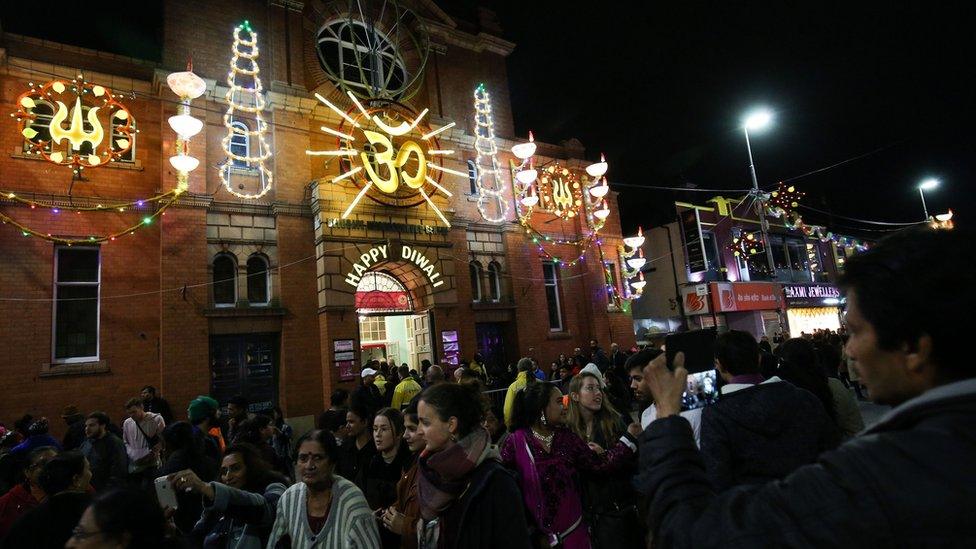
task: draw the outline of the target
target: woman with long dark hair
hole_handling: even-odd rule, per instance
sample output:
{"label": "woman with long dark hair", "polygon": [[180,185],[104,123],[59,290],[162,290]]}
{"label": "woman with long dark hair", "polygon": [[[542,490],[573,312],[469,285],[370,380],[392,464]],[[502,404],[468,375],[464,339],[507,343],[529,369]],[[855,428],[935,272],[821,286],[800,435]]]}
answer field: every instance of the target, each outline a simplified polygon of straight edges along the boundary
{"label": "woman with long dark hair", "polygon": [[828,378],[825,369],[821,367],[815,346],[808,340],[801,338],[792,338],[780,345],[777,350],[780,358],[780,365],[776,375],[796,386],[811,392],[819,399],[838,432],[838,441],[849,438],[864,428],[864,423],[858,406],[854,398],[837,378]]}
{"label": "woman with long dark hair", "polygon": [[267,541],[275,516],[277,501],[287,488],[288,480],[281,474],[273,470],[257,449],[246,443],[238,443],[227,448],[220,467],[220,482],[205,483],[190,469],[170,474],[169,479],[177,493],[190,492],[200,495],[204,503],[204,510],[188,537],[197,545],[205,548],[232,547],[236,549],[261,549]]}
{"label": "woman with long dark hair", "polygon": [[[412,457],[403,439],[404,423],[401,413],[397,410],[388,407],[378,411],[373,421],[373,436],[376,452],[369,463],[365,475],[365,496],[370,507],[381,517],[386,508],[396,502],[396,487],[404,472],[410,465]],[[384,549],[394,549],[400,546],[400,536],[387,529],[379,529]]]}
{"label": "woman with long dark hair", "polygon": [[387,530],[399,536],[401,549],[415,549],[417,545],[416,525],[420,515],[418,496],[418,474],[419,456],[426,446],[426,440],[418,428],[419,422],[417,411],[417,402],[412,402],[403,413],[404,431],[403,438],[411,455],[411,463],[409,467],[399,480],[396,487],[396,503],[384,511],[381,517],[382,526]]}
{"label": "woman with long dark hair", "polygon": [[[641,546],[643,535],[642,522],[637,509],[638,495],[631,485],[630,481],[636,469],[636,461],[611,474],[581,472],[582,499],[585,515],[591,531],[591,541],[594,548],[632,547]],[[569,402],[567,416],[568,427],[585,442],[604,448],[612,446],[627,432],[629,423],[614,407],[605,394],[606,385],[596,374],[584,370],[572,380],[569,386]]]}
{"label": "woman with long dark hair", "polygon": [[463,549],[485,548],[526,549],[531,548],[524,510],[515,478],[498,462],[488,433],[481,425],[484,416],[483,401],[472,386],[444,383],[428,387],[420,396],[418,407],[419,431],[427,443],[419,459],[418,490],[421,517],[419,545],[422,549],[458,548]]}
{"label": "woman with long dark hair", "polygon": [[521,490],[526,507],[534,520],[534,536],[541,542],[573,549],[590,547],[590,538],[584,518],[577,473],[584,471],[603,474],[613,472],[633,463],[636,438],[640,431],[638,426],[629,428],[630,432],[605,455],[600,455],[564,424],[565,411],[562,404],[562,397],[557,388],[550,384],[536,383],[528,385],[516,395],[511,434],[505,441],[501,454],[503,463],[519,472]]}

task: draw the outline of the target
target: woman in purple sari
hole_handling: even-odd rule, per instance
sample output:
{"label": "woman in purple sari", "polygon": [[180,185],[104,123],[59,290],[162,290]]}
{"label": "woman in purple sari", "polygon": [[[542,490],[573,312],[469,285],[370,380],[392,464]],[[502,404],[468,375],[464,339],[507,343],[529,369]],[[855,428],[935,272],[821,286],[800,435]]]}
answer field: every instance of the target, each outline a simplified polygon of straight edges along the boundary
{"label": "woman in purple sari", "polygon": [[529,384],[516,395],[513,419],[513,433],[505,440],[501,453],[503,463],[520,473],[520,486],[527,509],[533,520],[536,531],[544,540],[544,546],[572,549],[587,549],[591,546],[588,530],[584,520],[577,472],[610,473],[633,463],[636,438],[639,432],[629,432],[620,438],[619,442],[605,453],[595,445],[590,446],[564,425],[565,413],[560,392],[555,386],[545,383]]}

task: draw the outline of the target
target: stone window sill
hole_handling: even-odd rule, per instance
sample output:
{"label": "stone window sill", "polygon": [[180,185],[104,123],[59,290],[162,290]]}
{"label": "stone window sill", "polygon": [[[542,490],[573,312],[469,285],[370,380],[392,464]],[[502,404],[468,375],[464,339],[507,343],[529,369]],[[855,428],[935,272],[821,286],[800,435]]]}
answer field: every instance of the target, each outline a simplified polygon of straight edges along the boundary
{"label": "stone window sill", "polygon": [[[137,159],[133,162],[116,161],[107,163],[98,167],[104,167],[127,170],[144,171],[144,168],[141,161]],[[28,154],[24,153],[22,149],[18,147],[12,151],[11,158],[39,161],[47,161],[40,155]],[[88,168],[91,169],[98,169],[96,168]]]}
{"label": "stone window sill", "polygon": [[563,340],[572,339],[572,335],[570,332],[561,331],[557,332],[549,332],[547,336],[547,340]]}
{"label": "stone window sill", "polygon": [[103,374],[111,372],[105,359],[96,361],[80,363],[48,363],[42,364],[39,377],[47,377],[70,376]]}

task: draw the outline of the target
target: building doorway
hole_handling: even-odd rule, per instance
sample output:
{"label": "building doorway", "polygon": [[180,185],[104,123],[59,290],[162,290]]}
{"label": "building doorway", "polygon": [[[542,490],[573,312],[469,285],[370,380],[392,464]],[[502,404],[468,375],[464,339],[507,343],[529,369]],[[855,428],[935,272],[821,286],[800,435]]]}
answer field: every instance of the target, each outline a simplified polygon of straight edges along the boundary
{"label": "building doorway", "polygon": [[482,358],[487,371],[491,371],[496,368],[505,368],[507,358],[505,340],[506,323],[496,322],[480,322],[476,324],[476,332],[478,351]]}
{"label": "building doorway", "polygon": [[431,320],[429,312],[416,313],[411,295],[399,280],[387,273],[377,271],[366,273],[358,283],[356,297],[356,307],[359,318],[360,346],[360,360],[364,366],[374,359],[384,363],[392,360],[398,365],[406,363],[411,369],[419,370],[422,360],[433,360],[431,337]]}
{"label": "building doorway", "polygon": [[235,395],[243,395],[249,400],[249,411],[254,412],[268,411],[278,404],[277,376],[278,372],[278,334],[247,334],[210,336],[210,354],[211,372],[210,395],[223,406]]}

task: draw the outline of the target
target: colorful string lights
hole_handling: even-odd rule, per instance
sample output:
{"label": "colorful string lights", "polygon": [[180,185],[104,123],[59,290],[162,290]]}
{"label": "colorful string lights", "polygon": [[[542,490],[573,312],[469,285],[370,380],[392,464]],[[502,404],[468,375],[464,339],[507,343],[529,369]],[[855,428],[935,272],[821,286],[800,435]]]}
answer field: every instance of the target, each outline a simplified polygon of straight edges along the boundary
{"label": "colorful string lights", "polygon": [[[221,180],[228,192],[242,199],[259,199],[271,190],[273,179],[272,173],[265,163],[273,154],[265,139],[268,127],[261,114],[266,105],[257,60],[259,53],[257,44],[258,36],[247,21],[234,28],[232,49],[233,53],[227,78],[228,90],[225,97],[228,107],[223,119],[227,134],[220,143],[228,159],[217,169]],[[241,191],[248,188],[243,181],[257,180],[259,184],[254,192]],[[234,173],[238,174],[238,188],[234,188],[232,181]],[[245,116],[234,116],[238,112],[245,113]],[[247,122],[253,123],[253,128]]]}

